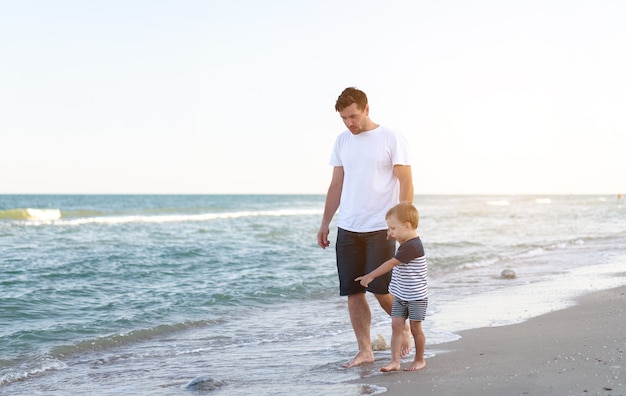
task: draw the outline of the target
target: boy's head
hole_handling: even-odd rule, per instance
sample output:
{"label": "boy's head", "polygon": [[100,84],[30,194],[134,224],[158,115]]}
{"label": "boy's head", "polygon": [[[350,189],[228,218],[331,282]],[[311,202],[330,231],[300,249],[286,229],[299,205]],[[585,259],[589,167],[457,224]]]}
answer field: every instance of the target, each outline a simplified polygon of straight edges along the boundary
{"label": "boy's head", "polygon": [[410,223],[411,228],[415,230],[418,228],[419,220],[419,214],[417,210],[413,205],[409,203],[404,202],[398,204],[390,209],[386,214],[386,220],[393,216],[401,223]]}

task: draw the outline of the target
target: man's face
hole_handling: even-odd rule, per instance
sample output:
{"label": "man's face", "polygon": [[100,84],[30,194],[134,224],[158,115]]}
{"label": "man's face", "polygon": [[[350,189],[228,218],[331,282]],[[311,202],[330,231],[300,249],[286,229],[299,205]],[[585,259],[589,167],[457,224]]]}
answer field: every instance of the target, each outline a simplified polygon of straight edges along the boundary
{"label": "man's face", "polygon": [[365,131],[367,123],[369,109],[367,104],[365,109],[361,110],[358,108],[356,103],[354,103],[339,112],[342,119],[347,128],[355,135]]}

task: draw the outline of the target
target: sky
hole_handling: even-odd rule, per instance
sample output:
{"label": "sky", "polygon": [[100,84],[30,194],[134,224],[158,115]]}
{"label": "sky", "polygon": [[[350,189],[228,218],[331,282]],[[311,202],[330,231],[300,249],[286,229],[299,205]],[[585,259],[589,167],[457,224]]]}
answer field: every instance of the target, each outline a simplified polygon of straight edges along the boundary
{"label": "sky", "polygon": [[333,105],[343,88],[354,85],[368,93],[372,121],[401,131],[410,143],[415,194],[626,194],[626,3],[622,0],[437,0],[296,0],[176,0],[74,0],[0,0],[0,194],[38,193],[133,194],[325,194],[333,171],[328,163],[335,138],[345,128]]}

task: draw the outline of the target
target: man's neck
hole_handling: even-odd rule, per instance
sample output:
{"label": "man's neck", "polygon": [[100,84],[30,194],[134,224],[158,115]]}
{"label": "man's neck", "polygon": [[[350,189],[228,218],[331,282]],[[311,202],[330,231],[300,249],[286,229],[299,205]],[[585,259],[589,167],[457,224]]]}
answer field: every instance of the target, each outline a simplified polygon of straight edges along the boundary
{"label": "man's neck", "polygon": [[368,132],[373,130],[379,127],[379,125],[370,120],[368,120],[365,130],[362,132]]}

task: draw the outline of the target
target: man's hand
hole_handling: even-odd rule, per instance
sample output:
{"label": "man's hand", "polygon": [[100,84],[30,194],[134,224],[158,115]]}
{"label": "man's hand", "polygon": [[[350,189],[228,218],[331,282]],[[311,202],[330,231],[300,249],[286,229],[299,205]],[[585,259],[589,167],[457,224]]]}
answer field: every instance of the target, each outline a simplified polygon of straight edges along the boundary
{"label": "man's hand", "polygon": [[321,225],[317,235],[318,243],[319,246],[324,249],[330,245],[330,241],[328,239],[329,231],[329,227],[326,225]]}

